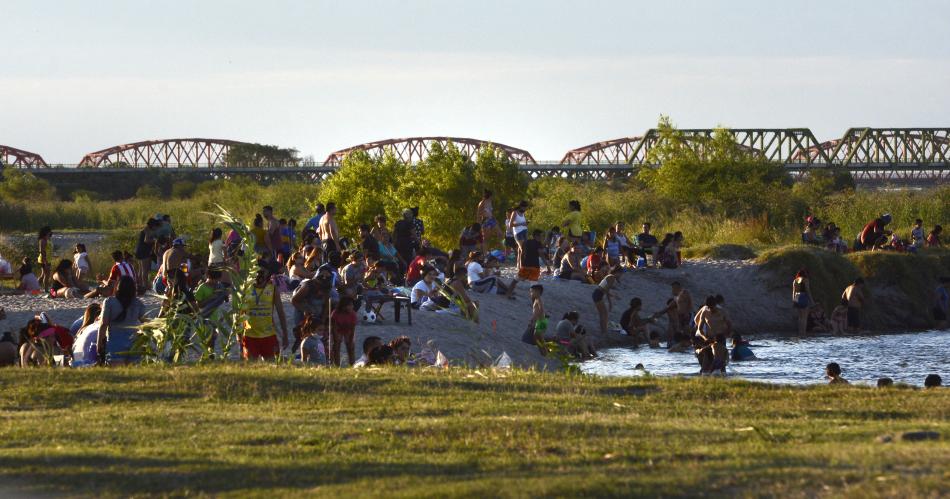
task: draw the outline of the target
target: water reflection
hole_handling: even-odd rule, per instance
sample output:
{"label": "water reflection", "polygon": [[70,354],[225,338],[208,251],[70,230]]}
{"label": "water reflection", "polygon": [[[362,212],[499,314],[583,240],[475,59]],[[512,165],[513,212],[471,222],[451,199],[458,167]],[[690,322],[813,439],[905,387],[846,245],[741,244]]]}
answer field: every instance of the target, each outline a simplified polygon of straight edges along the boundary
{"label": "water reflection", "polygon": [[[874,384],[879,377],[890,377],[897,382],[921,386],[927,374],[938,373],[946,381],[950,376],[950,332],[930,332],[866,336],[794,338],[765,338],[752,341],[752,348],[759,360],[740,362],[731,362],[728,367],[728,376],[755,381],[794,384],[822,383],[825,365],[830,362],[837,362],[841,365],[844,377],[853,383]],[[584,372],[605,375],[642,375],[643,371],[636,370],[635,366],[640,362],[652,374],[664,376],[675,375],[697,375],[700,370],[693,354],[671,354],[662,349],[642,347],[638,349],[614,348],[601,351],[600,358],[584,363],[581,367]]]}

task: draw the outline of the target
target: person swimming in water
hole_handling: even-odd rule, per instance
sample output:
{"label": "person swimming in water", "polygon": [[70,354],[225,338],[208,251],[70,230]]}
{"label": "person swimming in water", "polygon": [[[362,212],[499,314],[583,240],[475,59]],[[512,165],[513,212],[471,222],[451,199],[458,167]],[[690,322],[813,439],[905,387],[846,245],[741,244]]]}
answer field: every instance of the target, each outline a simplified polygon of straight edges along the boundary
{"label": "person swimming in water", "polygon": [[740,334],[736,333],[732,335],[732,344],[731,361],[743,361],[757,359],[750,347],[750,343],[742,338]]}

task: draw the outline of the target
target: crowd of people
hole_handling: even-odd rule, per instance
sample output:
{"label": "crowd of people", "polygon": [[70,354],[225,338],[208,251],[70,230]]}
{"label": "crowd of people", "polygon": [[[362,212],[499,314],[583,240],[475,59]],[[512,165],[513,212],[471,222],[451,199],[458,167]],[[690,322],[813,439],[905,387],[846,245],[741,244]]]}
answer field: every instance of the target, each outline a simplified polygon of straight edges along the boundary
{"label": "crowd of people", "polygon": [[[38,234],[36,267],[26,258],[19,269],[21,291],[57,298],[100,298],[68,327],[55,324],[40,313],[21,330],[18,354],[21,365],[47,363],[52,352],[61,352],[70,365],[119,364],[138,361],[134,339],[147,311],[140,297],[147,292],[163,298],[158,318],[184,313],[224,328],[219,319],[231,296],[232,272],[240,268],[244,250],[254,252],[253,284],[245,321],[238,333],[242,359],[272,360],[288,349],[301,363],[357,366],[386,363],[435,365],[446,361],[429,345],[414,356],[409,338],[401,335],[388,343],[371,336],[356,350],[356,328],[362,323],[385,320],[383,306],[390,302],[396,315],[403,306],[424,311],[447,311],[478,322],[477,294],[494,293],[515,300],[527,283],[531,312],[523,340],[547,355],[556,350],[580,360],[597,356],[596,346],[575,309],[565,313],[549,334],[549,317],[544,310],[542,276],[591,285],[590,310],[602,335],[621,333],[629,345],[659,348],[662,341],[671,352],[693,352],[703,374],[725,373],[728,362],[755,359],[749,343],[735,332],[722,295],[709,296],[695,308],[691,294],[680,282],[674,282],[664,308],[645,316],[641,298],[631,298],[618,323],[609,320],[618,296],[616,290],[625,273],[639,268],[675,268],[681,265],[682,232],[672,232],[656,238],[648,221],[635,236],[628,236],[623,221],[606,228],[599,245],[595,232],[583,230],[580,202],[570,201],[561,224],[546,231],[529,229],[529,203],[522,201],[507,211],[501,223],[495,216],[492,191],[486,190],[475,210],[474,222],[462,228],[456,248],[444,252],[428,241],[418,207],[405,208],[392,226],[382,213],[360,225],[356,234],[342,235],[336,223],[336,203],[318,204],[315,213],[298,232],[297,220],[277,218],[272,207],[266,205],[254,219],[247,235],[212,227],[207,240],[207,258],[176,233],[169,215],[152,216],[138,233],[133,251],[113,250],[111,272],[91,280],[92,264],[85,245],[76,243],[72,258],[54,262],[51,227],[43,227]],[[842,291],[841,304],[827,318],[812,294],[808,268],[800,270],[792,282],[792,302],[798,313],[798,332],[825,330],[837,333],[859,330],[867,297],[860,277]],[[939,224],[924,238],[922,221],[917,220],[907,245],[886,229],[892,217],[885,214],[870,221],[854,242],[854,250],[909,250],[941,244]],[[802,241],[840,252],[849,251],[836,226],[808,217]],[[948,305],[947,278],[941,279],[932,315],[945,325]],[[513,259],[516,274],[505,280],[500,269]],[[291,293],[292,317],[286,317],[281,295]],[[665,318],[665,330],[657,324]]]}

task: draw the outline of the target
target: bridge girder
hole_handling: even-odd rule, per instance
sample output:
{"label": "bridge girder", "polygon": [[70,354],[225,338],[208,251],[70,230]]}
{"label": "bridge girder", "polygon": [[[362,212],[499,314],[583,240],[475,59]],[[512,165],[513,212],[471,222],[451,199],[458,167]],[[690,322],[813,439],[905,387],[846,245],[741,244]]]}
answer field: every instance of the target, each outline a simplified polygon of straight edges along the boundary
{"label": "bridge girder", "polygon": [[469,138],[440,136],[423,137],[397,138],[365,143],[336,151],[330,154],[324,162],[324,166],[333,167],[338,167],[349,153],[359,150],[365,151],[374,156],[390,151],[401,161],[408,164],[416,163],[426,158],[430,152],[433,143],[439,143],[443,148],[450,142],[456,146],[462,154],[474,160],[478,152],[483,146],[492,145],[506,154],[516,162],[523,165],[528,164],[537,164],[533,157],[528,151],[503,144],[495,142]]}
{"label": "bridge girder", "polygon": [[0,165],[7,166],[11,166],[21,168],[32,168],[49,167],[43,158],[39,154],[16,148],[10,146],[0,145]]}
{"label": "bridge girder", "polygon": [[182,138],[144,141],[115,146],[86,154],[79,163],[78,167],[178,167],[182,166],[193,167],[215,167],[226,166],[226,159],[230,147],[237,145],[247,145],[248,143],[230,140],[198,138]]}

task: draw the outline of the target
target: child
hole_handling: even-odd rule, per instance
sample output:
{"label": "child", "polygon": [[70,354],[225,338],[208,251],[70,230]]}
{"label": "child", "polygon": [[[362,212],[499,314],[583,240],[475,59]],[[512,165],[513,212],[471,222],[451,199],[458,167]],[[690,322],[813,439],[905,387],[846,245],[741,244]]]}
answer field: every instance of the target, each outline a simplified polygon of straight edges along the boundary
{"label": "child", "polygon": [[342,364],[340,356],[342,343],[346,345],[349,366],[353,366],[356,360],[355,337],[355,329],[357,322],[357,315],[354,308],[354,303],[353,299],[347,296],[342,295],[336,307],[332,312],[330,317],[331,325],[331,341],[330,350],[331,364],[338,367]]}
{"label": "child", "polygon": [[829,384],[833,385],[838,384],[844,384],[846,385],[850,383],[841,376],[841,369],[838,363],[831,362],[826,367],[826,376],[829,380]]}
{"label": "child", "polygon": [[91,269],[91,264],[86,249],[85,245],[81,243],[76,243],[74,251],[74,264],[76,281],[81,284],[89,274]]}
{"label": "child", "polygon": [[925,236],[923,226],[923,220],[919,218],[915,220],[914,226],[911,232],[911,251],[915,252],[924,246],[925,242]]}
{"label": "child", "polygon": [[660,348],[660,334],[656,331],[651,331],[649,334],[649,348]]}
{"label": "child", "polygon": [[848,323],[848,303],[847,299],[842,298],[838,306],[835,307],[831,315],[830,324],[831,332],[834,334],[843,334],[847,331]]}
{"label": "child", "polygon": [[529,324],[525,336],[524,340],[531,340],[526,342],[537,345],[542,355],[547,355],[547,350],[544,346],[544,342],[548,340],[544,336],[548,324],[548,320],[546,315],[542,298],[544,287],[538,283],[530,287],[529,293],[532,303],[532,314],[529,320]]}

